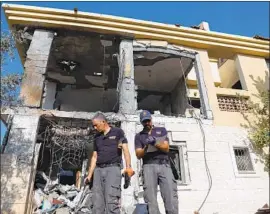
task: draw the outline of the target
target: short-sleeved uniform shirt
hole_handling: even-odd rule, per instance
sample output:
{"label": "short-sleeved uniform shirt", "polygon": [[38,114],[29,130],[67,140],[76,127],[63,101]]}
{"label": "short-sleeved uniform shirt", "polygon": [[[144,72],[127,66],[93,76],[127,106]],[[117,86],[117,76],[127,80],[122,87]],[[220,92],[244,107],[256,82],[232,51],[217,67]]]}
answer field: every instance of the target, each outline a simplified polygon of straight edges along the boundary
{"label": "short-sleeved uniform shirt", "polygon": [[[167,131],[165,128],[161,127],[153,127],[150,134],[149,135],[148,131],[143,130],[135,135],[135,149],[141,148],[142,149],[144,148],[147,143],[147,139],[149,136],[150,135],[156,138],[158,142],[159,141],[169,141],[167,135]],[[151,160],[157,159],[162,160],[169,161],[169,158],[168,153],[158,150],[158,149],[151,145],[149,145],[147,150],[143,158],[143,162],[144,164]]]}
{"label": "short-sleeved uniform shirt", "polygon": [[110,131],[105,135],[101,133],[96,134],[94,142],[94,149],[97,153],[97,164],[106,164],[117,163],[121,164],[122,160],[122,150],[118,148],[118,146],[121,142],[122,144],[127,143],[127,139],[126,138],[123,130],[119,128],[115,127],[111,127]]}

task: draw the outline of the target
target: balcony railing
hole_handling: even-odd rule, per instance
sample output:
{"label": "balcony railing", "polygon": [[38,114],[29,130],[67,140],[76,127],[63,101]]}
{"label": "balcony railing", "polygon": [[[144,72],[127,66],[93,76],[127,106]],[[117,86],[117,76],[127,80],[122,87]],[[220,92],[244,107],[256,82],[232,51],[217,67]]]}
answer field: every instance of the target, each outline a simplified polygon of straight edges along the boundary
{"label": "balcony railing", "polygon": [[221,111],[234,112],[246,112],[250,109],[248,109],[248,105],[247,103],[249,98],[249,94],[247,91],[243,90],[234,89],[216,88],[217,96],[219,107]]}
{"label": "balcony railing", "polygon": [[227,96],[218,96],[218,101],[219,107],[221,111],[234,112],[246,112],[248,111],[248,107],[247,102],[248,98],[243,98]]}

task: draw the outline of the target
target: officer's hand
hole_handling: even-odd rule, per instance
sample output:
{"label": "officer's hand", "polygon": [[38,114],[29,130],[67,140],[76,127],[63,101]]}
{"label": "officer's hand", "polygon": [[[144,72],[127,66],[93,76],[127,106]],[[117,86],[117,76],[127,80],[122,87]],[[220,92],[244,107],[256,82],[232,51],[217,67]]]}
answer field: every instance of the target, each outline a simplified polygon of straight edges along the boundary
{"label": "officer's hand", "polygon": [[91,181],[91,176],[88,175],[84,180],[85,185],[86,184],[89,184]]}
{"label": "officer's hand", "polygon": [[147,137],[146,142],[148,144],[153,145],[157,142],[156,141],[155,137],[154,137],[150,135],[150,136]]}
{"label": "officer's hand", "polygon": [[124,172],[126,174],[130,177],[131,177],[135,174],[134,170],[130,167],[128,168],[126,168]]}

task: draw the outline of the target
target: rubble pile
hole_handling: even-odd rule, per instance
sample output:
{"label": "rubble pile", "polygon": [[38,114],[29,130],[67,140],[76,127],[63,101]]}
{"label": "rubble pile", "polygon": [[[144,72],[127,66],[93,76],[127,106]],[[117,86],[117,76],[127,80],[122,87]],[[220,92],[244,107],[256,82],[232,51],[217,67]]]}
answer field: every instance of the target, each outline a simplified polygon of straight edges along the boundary
{"label": "rubble pile", "polygon": [[35,188],[34,192],[33,205],[34,203],[33,210],[34,208],[33,214],[92,214],[92,192],[89,185],[83,186],[80,190],[74,185],[63,185],[58,182],[58,179],[53,181],[46,176],[44,172],[37,172],[35,184],[36,190]]}

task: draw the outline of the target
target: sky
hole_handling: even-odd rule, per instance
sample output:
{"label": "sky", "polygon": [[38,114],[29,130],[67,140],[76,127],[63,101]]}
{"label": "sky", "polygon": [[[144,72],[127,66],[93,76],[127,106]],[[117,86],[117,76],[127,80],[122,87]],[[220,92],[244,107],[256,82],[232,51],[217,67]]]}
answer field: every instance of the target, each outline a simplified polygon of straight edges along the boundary
{"label": "sky", "polygon": [[[7,3],[46,7],[72,10],[77,7],[79,11],[105,14],[119,16],[163,23],[168,24],[179,24],[188,27],[200,24],[203,21],[209,22],[210,30],[213,31],[252,37],[258,35],[269,38],[269,2],[36,2],[8,2]],[[8,62],[4,68],[10,72],[23,72],[23,68],[17,54],[12,62]],[[1,10],[1,31],[5,31],[9,29],[2,8]],[[5,130],[5,128],[1,121],[1,143]]]}

